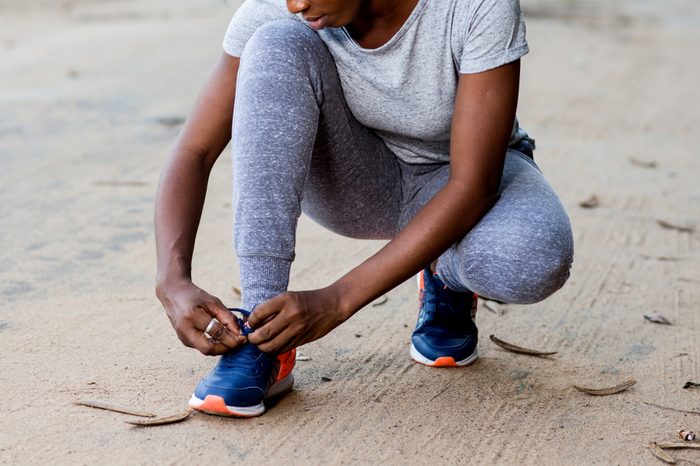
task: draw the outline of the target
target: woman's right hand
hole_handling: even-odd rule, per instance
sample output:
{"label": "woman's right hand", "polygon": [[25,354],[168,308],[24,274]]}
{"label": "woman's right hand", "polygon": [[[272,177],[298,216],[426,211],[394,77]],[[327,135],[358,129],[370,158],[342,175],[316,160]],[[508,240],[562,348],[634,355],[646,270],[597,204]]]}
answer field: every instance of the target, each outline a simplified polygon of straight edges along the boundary
{"label": "woman's right hand", "polygon": [[[190,281],[184,281],[176,285],[162,286],[157,287],[156,293],[163,306],[178,337],[185,346],[195,348],[205,355],[220,355],[245,343],[247,339],[241,335],[236,317],[227,309],[219,299],[209,294],[195,285]],[[214,318],[220,323],[214,325],[208,334],[215,336],[216,340],[208,338],[205,331]]]}

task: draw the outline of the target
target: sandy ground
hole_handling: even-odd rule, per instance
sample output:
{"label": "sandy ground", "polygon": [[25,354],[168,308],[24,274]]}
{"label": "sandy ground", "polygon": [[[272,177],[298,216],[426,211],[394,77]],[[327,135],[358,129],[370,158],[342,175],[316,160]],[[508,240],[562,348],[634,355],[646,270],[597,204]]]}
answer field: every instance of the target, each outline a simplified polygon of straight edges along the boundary
{"label": "sandy ground", "polygon": [[[502,317],[480,308],[480,361],[467,369],[434,370],[411,363],[407,351],[418,304],[413,281],[390,292],[385,305],[366,308],[323,340],[300,348],[310,360],[297,362],[297,388],[262,417],[251,420],[229,420],[197,414],[182,424],[146,429],[125,425],[128,416],[71,405],[77,399],[105,399],[169,415],[183,409],[195,383],[214,362],[180,345],[153,293],[154,261],[152,207],[159,170],[200,85],[218,54],[225,25],[238,4],[210,1],[0,0],[0,385],[0,462],[15,464],[62,463],[175,464],[247,463],[530,464],[657,464],[644,445],[652,440],[673,440],[677,428],[700,430],[700,416],[661,410],[643,402],[700,410],[700,390],[682,390],[685,381],[700,381],[700,235],[661,228],[656,220],[700,227],[700,159],[697,152],[700,121],[700,5],[694,0],[585,1],[524,0],[532,53],[525,59],[520,114],[524,126],[538,139],[537,160],[571,213],[577,249],[572,277],[562,291],[539,305],[507,307]],[[195,280],[233,306],[237,266],[230,248],[230,162],[224,155],[214,172],[197,247]],[[296,289],[322,286],[373,252],[381,243],[342,239],[303,219],[291,286]],[[526,346],[559,351],[553,358],[539,359],[505,352],[487,340],[490,333]],[[574,391],[572,384],[609,386],[632,377],[639,383],[629,391],[611,397],[593,397]],[[665,326],[645,322],[642,314],[664,313],[675,325]],[[577,204],[595,193],[601,199],[599,208],[584,210]],[[674,455],[700,463],[700,452],[685,451]],[[657,163],[653,169],[632,163],[630,159]]]}

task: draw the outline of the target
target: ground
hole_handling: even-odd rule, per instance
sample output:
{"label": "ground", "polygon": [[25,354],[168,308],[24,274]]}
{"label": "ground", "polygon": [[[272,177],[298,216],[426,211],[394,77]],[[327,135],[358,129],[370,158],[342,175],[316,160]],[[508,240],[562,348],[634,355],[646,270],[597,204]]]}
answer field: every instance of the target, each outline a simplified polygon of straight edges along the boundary
{"label": "ground", "polygon": [[[536,306],[508,306],[500,317],[481,306],[477,318],[481,333],[479,362],[466,369],[430,369],[411,362],[407,353],[418,302],[413,280],[390,292],[384,305],[366,308],[323,340],[299,348],[306,360],[297,362],[296,389],[259,418],[238,421],[197,414],[181,424],[144,429],[124,424],[129,416],[72,405],[78,399],[110,400],[167,415],[182,411],[195,383],[215,362],[180,344],[153,293],[155,267],[151,213],[159,170],[203,80],[219,54],[223,31],[238,2],[202,1],[0,0],[0,197],[4,200],[0,209],[0,383],[3,389],[0,462],[16,464],[59,463],[236,463],[539,464],[656,464],[645,445],[652,440],[674,440],[678,428],[700,431],[700,416],[659,409],[643,402],[700,411],[700,390],[682,389],[686,381],[700,382],[700,233],[663,228],[656,220],[700,228],[699,88],[700,5],[694,0],[627,0],[619,1],[523,0],[532,52],[524,60],[519,116],[524,127],[538,139],[536,159],[570,213],[577,247],[571,278],[561,291]],[[213,173],[197,245],[194,273],[195,282],[235,306],[237,267],[230,246],[230,160],[224,155]],[[382,243],[353,241],[333,235],[303,217],[291,285],[295,290],[325,285],[375,251]],[[546,360],[506,352],[487,339],[491,333],[520,345],[559,352]],[[639,382],[625,393],[596,398],[573,390],[572,385],[610,386],[631,378]],[[672,326],[649,323],[642,315],[658,312],[670,319]],[[585,210],[578,203],[596,194],[600,206]],[[700,451],[672,453],[700,463]]]}

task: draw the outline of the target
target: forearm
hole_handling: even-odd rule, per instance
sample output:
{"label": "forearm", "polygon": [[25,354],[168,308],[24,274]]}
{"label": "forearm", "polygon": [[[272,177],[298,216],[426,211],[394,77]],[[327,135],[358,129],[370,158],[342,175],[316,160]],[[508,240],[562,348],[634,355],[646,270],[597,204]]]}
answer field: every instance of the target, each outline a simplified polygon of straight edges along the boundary
{"label": "forearm", "polygon": [[409,278],[437,258],[448,248],[467,233],[491,207],[497,198],[496,194],[464,187],[464,183],[454,181],[448,183],[416,216],[404,229],[381,250],[344,276],[332,285],[340,298],[340,310],[348,317],[380,295],[385,293]]}
{"label": "forearm", "polygon": [[162,174],[155,205],[155,229],[157,260],[157,286],[161,287],[178,280],[191,279],[191,264],[196,235],[204,202],[208,177],[208,173],[198,157],[192,157],[182,152],[186,150],[176,146],[168,164]]}
{"label": "forearm", "polygon": [[471,230],[496,201],[509,137],[516,111],[519,75],[519,61],[477,75],[461,75],[456,100],[451,132],[450,165],[450,180],[400,233],[381,250],[330,287],[338,297],[340,311],[346,318],[378,296],[396,286],[436,259],[448,248]]}

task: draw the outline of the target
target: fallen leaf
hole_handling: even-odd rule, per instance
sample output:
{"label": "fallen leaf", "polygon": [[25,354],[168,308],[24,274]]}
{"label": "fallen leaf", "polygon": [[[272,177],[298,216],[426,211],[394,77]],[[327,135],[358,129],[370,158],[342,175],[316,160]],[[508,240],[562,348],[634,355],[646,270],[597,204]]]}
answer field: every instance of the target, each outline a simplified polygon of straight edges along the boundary
{"label": "fallen leaf", "polygon": [[232,292],[239,298],[240,298],[242,294],[240,289],[238,287],[234,286],[232,286]]}
{"label": "fallen leaf", "polygon": [[498,338],[492,333],[489,337],[491,341],[495,343],[498,346],[504,349],[515,353],[531,355],[536,356],[547,356],[557,354],[557,352],[544,352],[530,349],[522,347],[509,343]]}
{"label": "fallen leaf", "polygon": [[682,430],[678,430],[678,434],[681,439],[685,441],[692,442],[696,437],[695,433],[691,431]]}
{"label": "fallen leaf", "polygon": [[380,306],[385,304],[388,300],[388,297],[385,295],[383,295],[371,303],[371,306],[374,307]]}
{"label": "fallen leaf", "polygon": [[126,406],[105,401],[97,400],[82,400],[74,402],[75,405],[84,406],[116,412],[143,417],[156,417],[156,415],[152,413],[142,411]]}
{"label": "fallen leaf", "polygon": [[677,449],[700,449],[700,442],[674,442],[670,443],[656,443],[660,448]]}
{"label": "fallen leaf", "polygon": [[587,199],[579,203],[579,206],[586,209],[592,209],[600,206],[600,202],[599,198],[595,195],[592,195]]}
{"label": "fallen leaf", "polygon": [[700,383],[696,383],[691,381],[687,381],[683,387],[683,389],[696,388],[700,388]]}
{"label": "fallen leaf", "polygon": [[675,464],[676,462],[674,458],[663,450],[656,442],[651,442],[649,445],[650,452],[659,459],[667,463],[671,464]]}
{"label": "fallen leaf", "polygon": [[164,417],[158,417],[151,419],[142,420],[134,421],[124,421],[127,423],[132,425],[145,427],[150,426],[155,426],[171,424],[178,423],[183,421],[187,419],[193,412],[192,408],[188,408],[187,410],[181,413],[175,415]]}
{"label": "fallen leaf", "polygon": [[634,165],[645,168],[652,169],[656,168],[657,166],[657,162],[655,161],[646,161],[640,160],[629,156],[628,161]]}
{"label": "fallen leaf", "polygon": [[637,383],[636,380],[631,379],[613,387],[603,388],[599,389],[583,387],[575,385],[572,386],[577,390],[591,395],[598,396],[606,396],[615,394],[619,393],[628,389]]}
{"label": "fallen leaf", "polygon": [[668,222],[660,219],[656,221],[658,225],[666,229],[674,230],[685,233],[692,233],[695,231],[695,227],[687,225],[679,225]]}
{"label": "fallen leaf", "polygon": [[655,313],[648,315],[644,315],[644,318],[649,321],[654,323],[666,325],[672,325],[672,323],[666,318],[662,315],[657,313]]}

